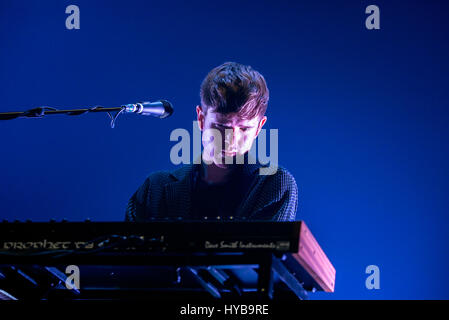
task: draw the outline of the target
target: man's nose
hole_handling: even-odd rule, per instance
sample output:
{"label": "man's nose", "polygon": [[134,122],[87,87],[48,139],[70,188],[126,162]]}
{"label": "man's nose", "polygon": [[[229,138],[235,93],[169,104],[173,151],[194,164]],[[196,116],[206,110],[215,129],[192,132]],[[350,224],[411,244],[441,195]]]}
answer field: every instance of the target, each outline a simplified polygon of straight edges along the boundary
{"label": "man's nose", "polygon": [[235,147],[237,144],[241,135],[241,129],[237,127],[233,127],[235,128],[229,129],[227,131],[226,140],[226,144],[230,146]]}

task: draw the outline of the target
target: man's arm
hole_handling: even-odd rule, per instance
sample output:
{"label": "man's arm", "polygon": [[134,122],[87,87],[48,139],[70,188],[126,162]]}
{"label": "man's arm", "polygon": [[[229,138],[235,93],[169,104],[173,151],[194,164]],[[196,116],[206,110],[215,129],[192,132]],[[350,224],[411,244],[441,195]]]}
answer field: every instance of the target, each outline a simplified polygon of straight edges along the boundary
{"label": "man's arm", "polygon": [[125,215],[125,221],[141,221],[141,213],[145,210],[150,183],[149,182],[149,177],[145,181],[137,190],[131,197],[128,202]]}

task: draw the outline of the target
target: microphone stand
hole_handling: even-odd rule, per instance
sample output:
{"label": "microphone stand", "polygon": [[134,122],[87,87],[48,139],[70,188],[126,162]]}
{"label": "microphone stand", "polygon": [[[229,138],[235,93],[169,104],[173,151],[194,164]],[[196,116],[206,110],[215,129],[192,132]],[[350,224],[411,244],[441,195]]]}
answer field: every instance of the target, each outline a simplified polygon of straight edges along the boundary
{"label": "microphone stand", "polygon": [[[59,110],[55,108],[51,107],[44,106],[35,108],[22,112],[8,112],[0,113],[0,120],[10,120],[22,117],[33,118],[41,118],[46,115],[63,114],[72,116],[79,115],[91,112],[107,112],[111,120],[111,128],[114,128],[115,124],[115,121],[121,112],[122,113],[126,108],[126,106],[116,107],[110,107],[108,108],[100,106],[96,106],[91,108],[79,109],[63,110]],[[117,112],[114,116],[110,112]]]}

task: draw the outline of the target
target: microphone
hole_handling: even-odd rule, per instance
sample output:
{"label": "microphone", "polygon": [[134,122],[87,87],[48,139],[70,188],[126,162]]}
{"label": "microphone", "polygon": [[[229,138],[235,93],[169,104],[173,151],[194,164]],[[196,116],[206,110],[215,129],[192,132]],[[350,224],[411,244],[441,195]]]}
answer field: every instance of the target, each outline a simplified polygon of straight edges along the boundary
{"label": "microphone", "polygon": [[124,111],[128,113],[135,113],[148,116],[152,116],[160,118],[165,118],[171,116],[174,110],[171,103],[165,100],[160,100],[155,102],[140,102],[133,104],[128,104],[121,107],[125,107]]}

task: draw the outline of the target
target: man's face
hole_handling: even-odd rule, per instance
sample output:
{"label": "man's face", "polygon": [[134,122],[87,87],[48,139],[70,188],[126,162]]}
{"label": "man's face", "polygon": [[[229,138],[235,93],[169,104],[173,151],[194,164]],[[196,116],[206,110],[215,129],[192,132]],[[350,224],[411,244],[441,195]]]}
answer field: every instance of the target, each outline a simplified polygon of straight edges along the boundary
{"label": "man's face", "polygon": [[242,155],[251,149],[252,143],[257,137],[262,127],[265,123],[267,119],[265,116],[261,118],[257,117],[252,119],[241,119],[236,113],[222,114],[209,109],[206,114],[202,110],[201,106],[197,106],[196,110],[200,129],[203,133],[202,143],[204,148],[203,159],[207,161],[213,161],[218,166],[223,168],[227,167],[225,163],[225,157],[234,157],[237,155]]}

